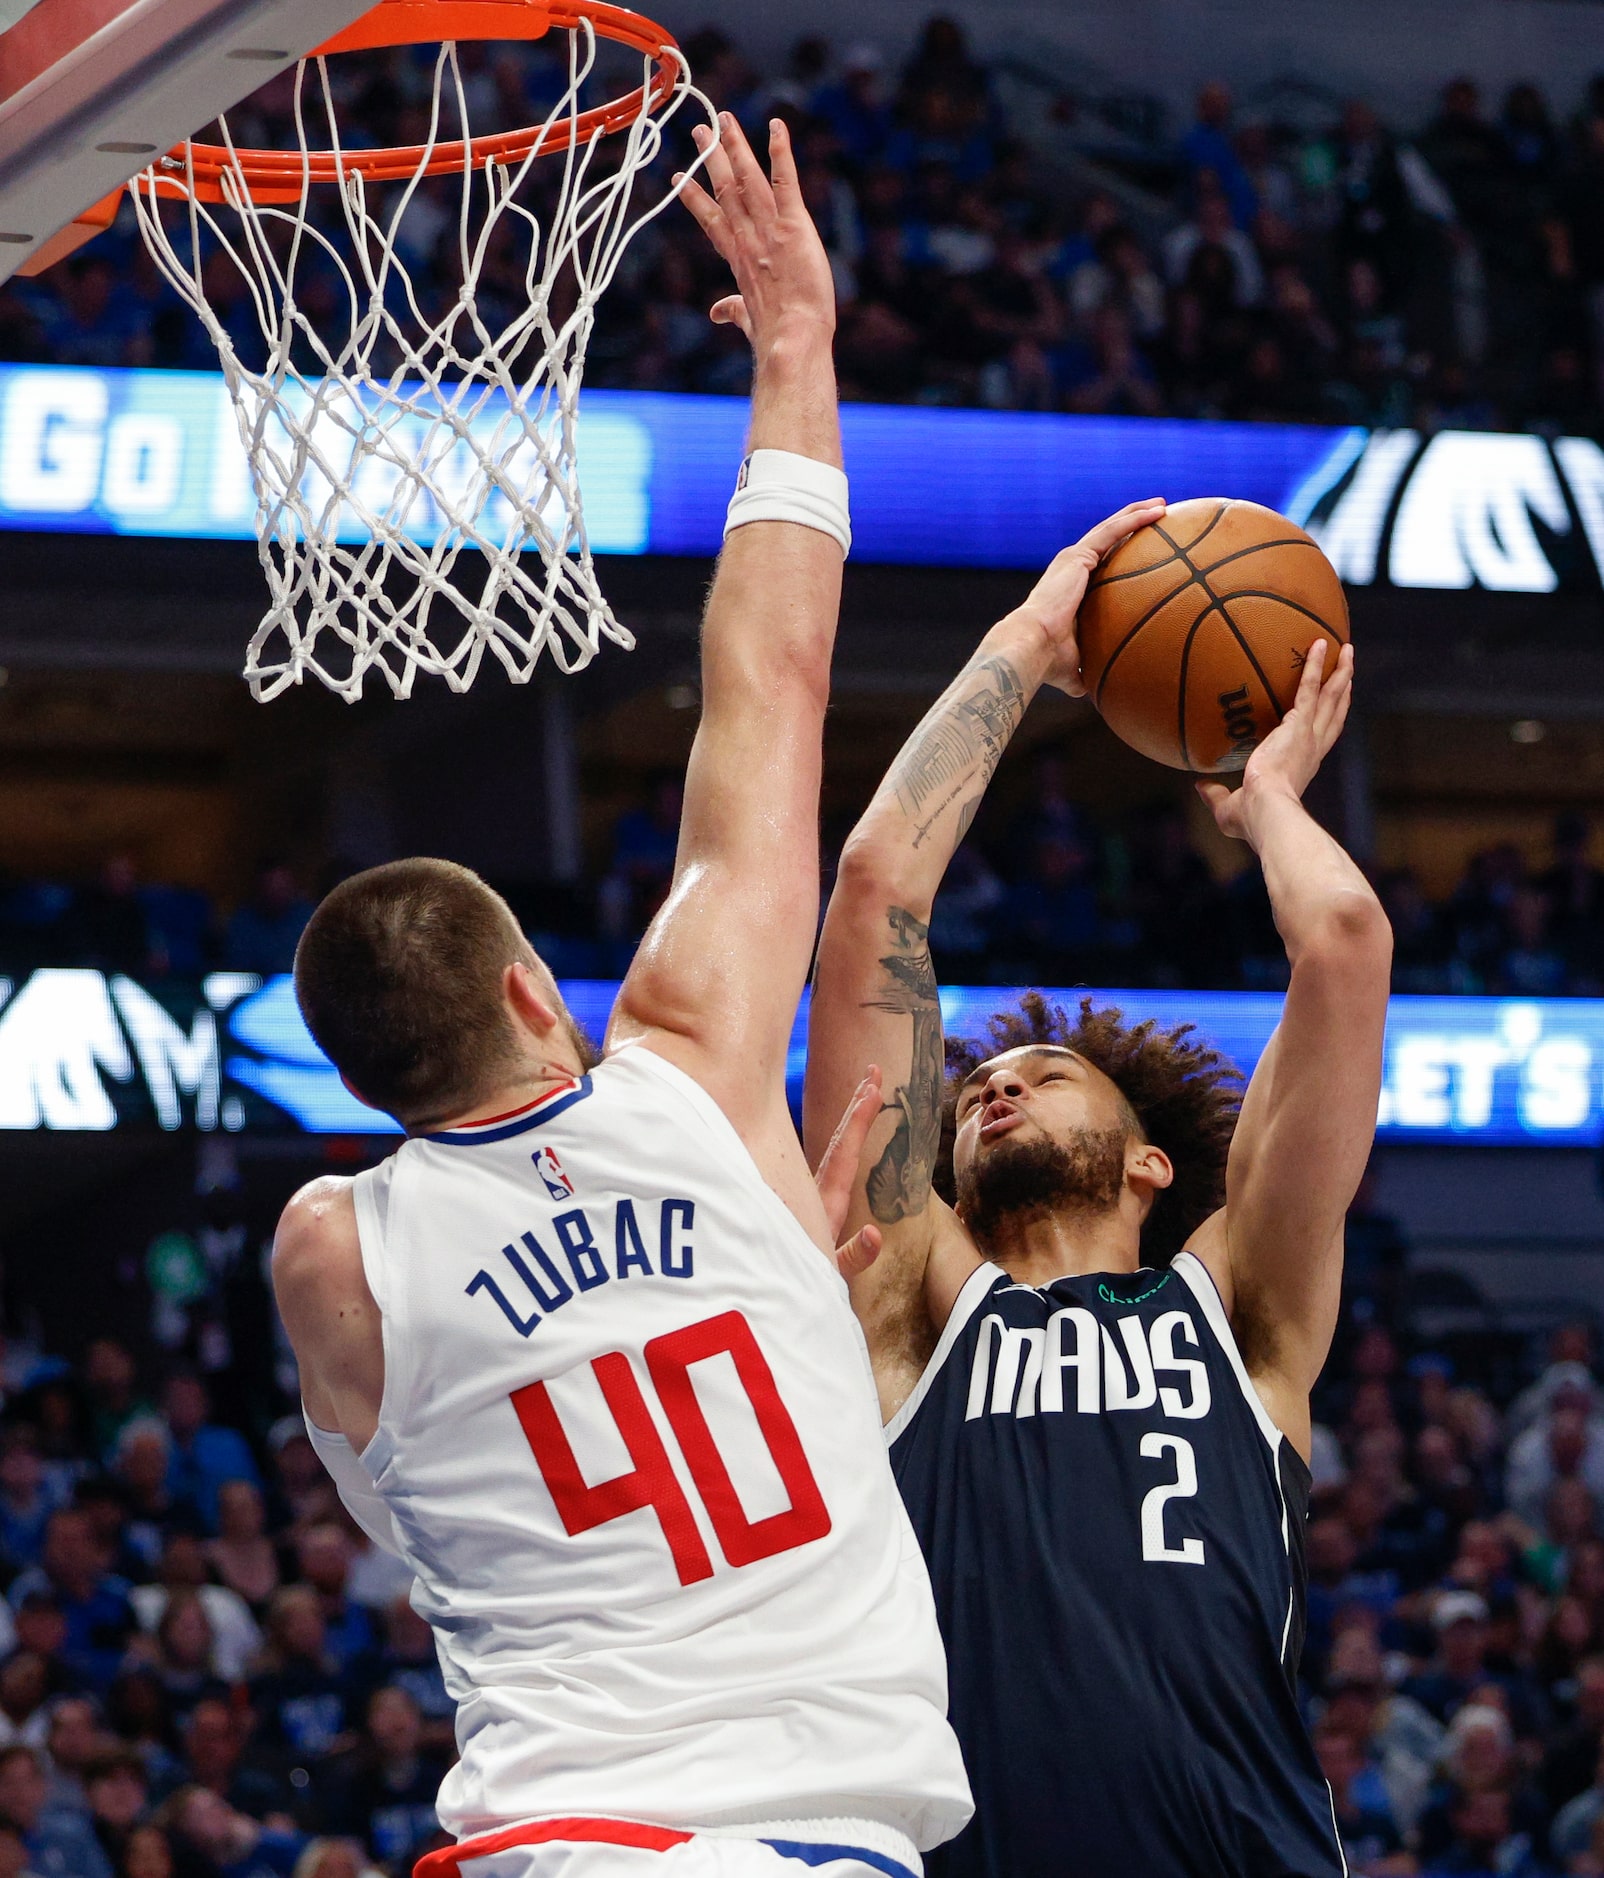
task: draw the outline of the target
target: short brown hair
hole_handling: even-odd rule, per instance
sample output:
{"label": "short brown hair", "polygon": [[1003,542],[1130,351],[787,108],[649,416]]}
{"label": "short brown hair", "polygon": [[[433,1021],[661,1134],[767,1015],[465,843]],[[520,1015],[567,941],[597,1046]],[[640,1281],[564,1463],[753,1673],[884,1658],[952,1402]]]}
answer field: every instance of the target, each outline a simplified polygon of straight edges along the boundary
{"label": "short brown hair", "polygon": [[470,1105],[505,1076],[516,1060],[517,1042],[502,999],[505,967],[534,956],[504,901],[470,870],[445,860],[416,858],[386,864],[354,875],[333,889],[314,912],[296,950],[294,977],[297,1001],[313,1038],[363,1099],[387,1111],[409,1127],[445,1119]]}
{"label": "short brown hair", "polygon": [[957,1096],[961,1085],[983,1062],[1012,1049],[1048,1044],[1071,1050],[1106,1075],[1125,1099],[1145,1141],[1162,1149],[1174,1165],[1173,1185],[1159,1192],[1143,1226],[1141,1248],[1145,1265],[1167,1265],[1201,1224],[1224,1203],[1226,1160],[1240,1105],[1243,1084],[1238,1070],[1223,1055],[1193,1038],[1192,1024],[1164,1031],[1152,1019],[1128,1027],[1117,1008],[1095,1009],[1089,997],[1081,1000],[1077,1022],[1036,990],[1023,995],[1016,1010],[991,1016],[986,1042],[949,1038],[946,1047],[948,1077],[943,1112],[942,1144],[934,1175],[935,1190],[951,1204],[954,1198],[953,1153]]}

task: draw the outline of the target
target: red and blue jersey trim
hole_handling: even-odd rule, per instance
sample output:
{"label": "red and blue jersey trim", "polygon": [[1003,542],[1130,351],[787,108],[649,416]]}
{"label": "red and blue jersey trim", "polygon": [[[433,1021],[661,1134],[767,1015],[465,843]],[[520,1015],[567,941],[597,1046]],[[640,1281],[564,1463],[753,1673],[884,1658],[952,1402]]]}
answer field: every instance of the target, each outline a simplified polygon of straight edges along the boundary
{"label": "red and blue jersey trim", "polygon": [[[413,1878],[462,1878],[461,1864],[512,1848],[558,1842],[611,1844],[634,1849],[663,1852],[693,1840],[693,1833],[631,1821],[593,1818],[562,1818],[529,1823],[443,1847],[425,1855],[414,1865]],[[915,1878],[909,1868],[885,1855],[862,1848],[785,1840],[758,1840],[780,1856],[813,1867],[850,1859],[887,1878]]]}
{"label": "red and blue jersey trim", "polygon": [[455,1129],[423,1133],[417,1138],[439,1144],[470,1145],[502,1141],[543,1125],[592,1094],[592,1076],[587,1073],[577,1080],[570,1079],[520,1108]]}

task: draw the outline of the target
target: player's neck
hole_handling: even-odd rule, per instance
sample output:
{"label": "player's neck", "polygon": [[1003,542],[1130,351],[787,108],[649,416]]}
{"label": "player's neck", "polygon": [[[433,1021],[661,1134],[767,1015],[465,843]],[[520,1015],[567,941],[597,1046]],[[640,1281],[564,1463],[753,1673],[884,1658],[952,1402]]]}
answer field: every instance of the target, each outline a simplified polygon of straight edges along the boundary
{"label": "player's neck", "polygon": [[434,1126],[446,1129],[460,1128],[499,1118],[530,1106],[545,1096],[578,1079],[584,1072],[576,1058],[570,1061],[561,1051],[553,1051],[548,1058],[530,1061],[514,1076],[500,1083],[469,1107]]}
{"label": "player's neck", "polygon": [[988,1243],[981,1248],[988,1259],[999,1265],[1019,1283],[1042,1286],[1058,1278],[1109,1272],[1134,1272],[1140,1265],[1140,1219],[1129,1217],[1123,1205],[1100,1211],[1067,1210],[1049,1214],[1032,1214],[1000,1222],[990,1231]]}

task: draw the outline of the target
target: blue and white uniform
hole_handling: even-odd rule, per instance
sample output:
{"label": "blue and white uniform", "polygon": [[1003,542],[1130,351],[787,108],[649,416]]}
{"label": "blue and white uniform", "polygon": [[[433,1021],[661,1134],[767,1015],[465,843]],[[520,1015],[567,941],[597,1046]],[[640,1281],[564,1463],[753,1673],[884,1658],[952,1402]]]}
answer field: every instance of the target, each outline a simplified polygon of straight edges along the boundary
{"label": "blue and white uniform", "polygon": [[1033,1289],[986,1263],[966,1283],[923,1378],[888,1430],[895,1473],[930,1567],[950,1664],[952,1717],[967,1759],[977,1807],[972,1825],[930,1861],[934,1878],[1340,1878],[1345,1869],[1329,1797],[1296,1703],[1296,1674],[1304,1622],[1303,1534],[1311,1478],[1252,1388],[1209,1271],[1185,1252],[1166,1270],[1070,1277]]}
{"label": "blue and white uniform", "polygon": [[[968,1788],[946,1713],[945,1669],[927,1575],[885,1458],[867,1352],[838,1274],[763,1179],[729,1121],[695,1081],[641,1045],[618,1051],[583,1079],[497,1121],[415,1138],[353,1184],[364,1268],[382,1317],[386,1379],[378,1427],[350,1496],[354,1511],[398,1549],[418,1578],[412,1602],[434,1628],[462,1751],[439,1796],[441,1821],[458,1836],[496,1835],[518,1822],[644,1821],[673,1845],[628,1844],[629,1858],[712,1859],[708,1871],[829,1869],[832,1849],[872,1872],[906,1872],[969,1817]],[[487,1874],[593,1870],[598,1844],[624,1868],[625,1846],[543,1834],[482,1855]],[[684,1833],[746,1842],[746,1852],[683,1850]],[[456,1848],[465,1872],[481,1854]]]}

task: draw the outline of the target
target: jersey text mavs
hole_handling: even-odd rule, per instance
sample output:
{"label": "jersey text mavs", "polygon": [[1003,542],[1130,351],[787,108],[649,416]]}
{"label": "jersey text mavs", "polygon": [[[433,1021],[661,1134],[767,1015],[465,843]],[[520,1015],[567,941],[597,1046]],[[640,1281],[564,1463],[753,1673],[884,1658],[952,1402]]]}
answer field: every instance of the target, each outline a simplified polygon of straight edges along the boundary
{"label": "jersey text mavs", "polygon": [[930,1568],[949,1659],[951,1713],[971,1776],[977,1815],[967,1830],[928,1861],[932,1878],[1334,1878],[1344,1873],[1328,1792],[1296,1708],[1295,1675],[1303,1628],[1303,1536],[1310,1476],[1252,1391],[1212,1279],[1197,1258],[1183,1252],[1169,1270],[1065,1278],[1039,1289],[1014,1283],[994,1264],[980,1267],[962,1291],[927,1373],[889,1430],[894,1470]]}

